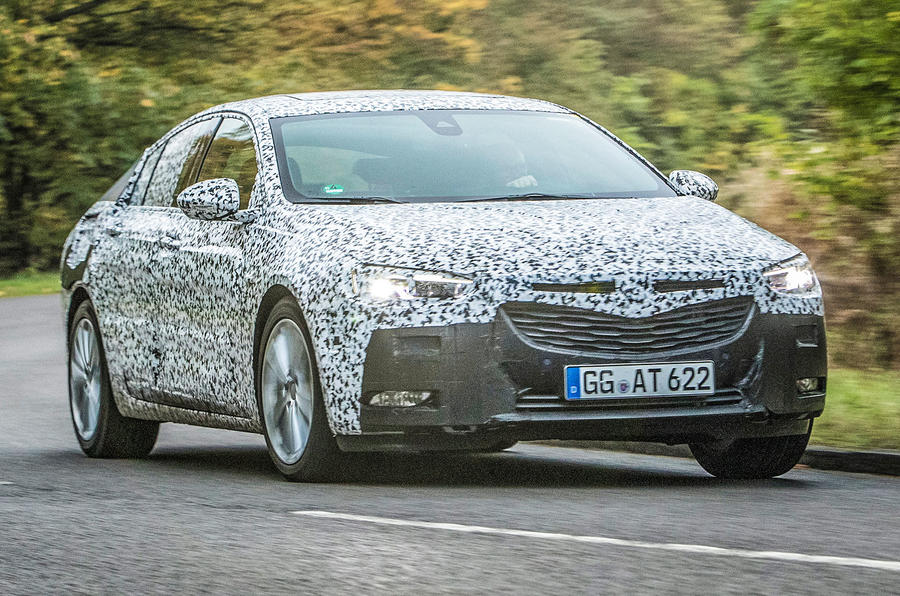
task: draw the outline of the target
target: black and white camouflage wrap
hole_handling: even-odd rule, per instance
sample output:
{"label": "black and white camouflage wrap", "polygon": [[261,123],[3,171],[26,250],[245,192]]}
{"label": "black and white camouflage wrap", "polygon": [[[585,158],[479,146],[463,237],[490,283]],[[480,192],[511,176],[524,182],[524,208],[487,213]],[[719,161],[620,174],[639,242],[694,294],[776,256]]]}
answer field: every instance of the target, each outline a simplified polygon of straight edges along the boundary
{"label": "black and white camouflage wrap", "polygon": [[240,205],[240,193],[238,185],[233,179],[218,178],[199,182],[183,190],[177,197],[177,205],[188,217],[199,220],[212,221],[223,220],[236,214]]}
{"label": "black and white camouflage wrap", "polygon": [[689,170],[676,170],[670,173],[669,178],[670,183],[683,195],[695,196],[701,198],[712,201],[716,199],[719,190],[717,184],[709,177],[701,173]]}
{"label": "black and white camouflage wrap", "polygon": [[[74,287],[82,284],[95,304],[107,353],[114,395],[124,415],[260,432],[253,380],[253,343],[257,314],[265,294],[274,286],[286,287],[299,303],[312,338],[331,427],[336,434],[359,434],[360,395],[366,347],[374,329],[492,321],[502,303],[515,300],[568,305],[629,317],[645,317],[689,304],[735,296],[752,296],[761,312],[823,314],[821,294],[798,296],[771,291],[762,277],[763,269],[800,253],[797,248],[722,207],[699,198],[564,200],[502,203],[336,204],[294,204],[285,199],[276,166],[270,118],[306,114],[423,109],[491,109],[569,112],[563,107],[538,100],[448,92],[385,91],[301,94],[241,101],[210,109],[181,124],[159,142],[193,122],[226,112],[250,120],[255,131],[259,172],[251,199],[252,223],[195,220],[173,207],[128,206],[136,175],[116,203],[97,204],[74,228],[63,252],[63,271],[85,267],[81,280],[63,293],[66,305]],[[354,291],[353,274],[371,264],[456,273],[475,281],[473,290],[462,299],[420,299],[371,303]],[[152,250],[104,249],[109,237],[103,230],[126,229],[114,239],[167,234],[182,242],[178,251],[166,251],[164,241]],[[533,291],[532,283],[572,283],[613,280],[617,291],[605,295]],[[142,394],[142,381],[172,387],[186,397],[183,406],[152,403]],[[725,287],[656,293],[654,280],[722,280]]]}

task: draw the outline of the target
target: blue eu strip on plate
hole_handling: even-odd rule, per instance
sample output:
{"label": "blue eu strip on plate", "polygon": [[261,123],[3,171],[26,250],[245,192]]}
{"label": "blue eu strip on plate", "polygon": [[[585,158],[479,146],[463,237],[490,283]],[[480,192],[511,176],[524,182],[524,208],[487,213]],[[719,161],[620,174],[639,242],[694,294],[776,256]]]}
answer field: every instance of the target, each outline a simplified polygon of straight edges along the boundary
{"label": "blue eu strip on plate", "polygon": [[581,382],[580,369],[577,367],[568,367],[566,370],[566,387],[567,395],[570,399],[578,397],[581,395]]}

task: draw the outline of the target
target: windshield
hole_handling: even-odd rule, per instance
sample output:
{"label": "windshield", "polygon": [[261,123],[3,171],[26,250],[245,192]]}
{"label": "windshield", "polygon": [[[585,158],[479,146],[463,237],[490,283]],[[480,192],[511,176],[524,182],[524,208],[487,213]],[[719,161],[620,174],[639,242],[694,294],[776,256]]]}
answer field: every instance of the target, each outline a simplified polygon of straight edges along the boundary
{"label": "windshield", "polygon": [[292,201],[349,201],[375,197],[405,202],[459,201],[540,195],[608,198],[617,197],[667,197],[676,195],[664,179],[602,131],[575,114],[492,110],[424,110],[303,116],[271,119],[284,194]]}

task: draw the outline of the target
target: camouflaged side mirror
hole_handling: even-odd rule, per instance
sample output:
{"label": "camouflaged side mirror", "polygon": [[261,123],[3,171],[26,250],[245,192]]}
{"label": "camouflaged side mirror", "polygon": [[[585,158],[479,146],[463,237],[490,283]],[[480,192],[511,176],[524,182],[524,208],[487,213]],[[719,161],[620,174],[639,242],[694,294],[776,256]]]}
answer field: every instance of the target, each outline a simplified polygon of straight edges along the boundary
{"label": "camouflaged side mirror", "polygon": [[688,170],[676,170],[671,172],[668,178],[670,183],[682,194],[694,196],[711,201],[715,201],[718,194],[718,186],[711,178],[699,172]]}
{"label": "camouflaged side mirror", "polygon": [[218,178],[199,182],[183,190],[177,197],[177,204],[187,216],[193,219],[209,221],[236,221],[246,223],[255,220],[255,213],[250,210],[240,211],[240,190],[235,180],[228,178]]}

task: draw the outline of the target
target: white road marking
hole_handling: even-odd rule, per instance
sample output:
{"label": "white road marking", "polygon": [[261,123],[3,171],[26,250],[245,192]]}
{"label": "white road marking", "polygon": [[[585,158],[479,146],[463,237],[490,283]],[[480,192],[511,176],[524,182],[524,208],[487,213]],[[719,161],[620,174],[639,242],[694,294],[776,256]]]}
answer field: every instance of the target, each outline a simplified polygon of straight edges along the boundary
{"label": "white road marking", "polygon": [[13,485],[14,483],[10,481],[0,481],[0,485]]}
{"label": "white road marking", "polygon": [[647,542],[596,536],[576,535],[469,525],[378,517],[325,511],[308,510],[290,512],[295,515],[336,520],[361,522],[380,525],[417,528],[467,533],[522,537],[527,538],[595,544],[621,547],[669,551],[697,554],[754,559],[772,560],[801,563],[812,563],[865,568],[900,572],[900,561],[835,556],[815,555],[774,551],[759,551],[689,544]]}

